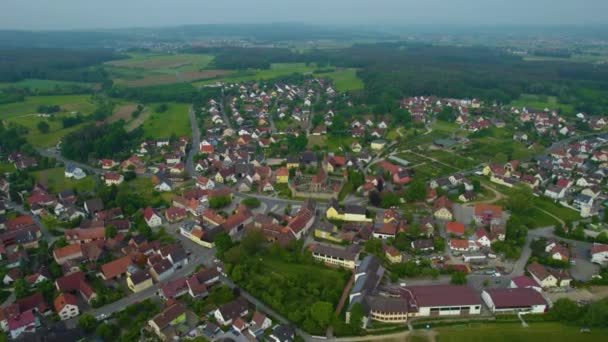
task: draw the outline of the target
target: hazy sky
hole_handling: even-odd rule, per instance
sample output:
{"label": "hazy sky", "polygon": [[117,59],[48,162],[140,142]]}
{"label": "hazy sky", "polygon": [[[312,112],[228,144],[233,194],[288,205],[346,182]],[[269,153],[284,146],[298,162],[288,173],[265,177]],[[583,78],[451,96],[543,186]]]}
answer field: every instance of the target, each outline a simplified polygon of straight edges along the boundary
{"label": "hazy sky", "polygon": [[608,23],[608,0],[0,0],[0,29],[78,29],[171,26],[189,24],[299,22],[317,24],[413,24],[438,25],[443,24],[478,25],[592,25]]}

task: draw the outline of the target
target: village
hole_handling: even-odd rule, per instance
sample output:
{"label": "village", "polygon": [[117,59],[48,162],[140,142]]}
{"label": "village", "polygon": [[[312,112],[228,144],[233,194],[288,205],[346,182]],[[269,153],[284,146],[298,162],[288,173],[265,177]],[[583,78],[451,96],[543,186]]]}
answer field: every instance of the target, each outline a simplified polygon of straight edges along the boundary
{"label": "village", "polygon": [[[235,267],[225,268],[217,250],[247,239],[247,235],[260,234],[266,243],[288,249],[296,243],[320,265],[347,270],[350,279],[335,309],[349,325],[355,315],[365,329],[381,323],[404,324],[413,319],[453,316],[471,317],[518,313],[545,314],[560,297],[591,301],[594,297],[574,285],[600,280],[608,259],[604,206],[608,156],[605,118],[581,114],[567,119],[552,109],[502,108],[479,101],[420,97],[402,99],[400,106],[407,118],[372,115],[341,116],[341,111],[365,110],[364,106],[341,96],[326,79],[309,78],[297,83],[258,84],[253,82],[222,85],[222,97],[209,99],[203,108],[189,110],[200,136],[142,140],[125,160],[102,159],[86,164],[59,159],[60,145],[39,153],[63,164],[65,180],[95,179],[97,191],[51,190],[42,180],[29,183],[9,174],[0,178],[0,255],[3,265],[3,291],[10,292],[0,311],[0,328],[14,339],[64,320],[68,328],[75,328],[86,314],[104,322],[127,307],[151,299],[161,303],[159,312],[145,323],[145,332],[164,341],[181,338],[287,341],[315,338],[241,288],[234,278]],[[467,149],[488,133],[510,127],[509,140],[528,151],[539,151],[517,160],[512,151],[487,161],[466,157]],[[5,158],[24,174],[38,166],[39,160],[16,152]],[[522,222],[532,210],[550,213],[549,221]],[[153,200],[132,199],[134,193],[153,195]],[[205,301],[205,310],[193,310],[193,301]],[[440,122],[451,131],[435,135]],[[553,213],[552,208],[563,210],[572,220]],[[585,136],[576,132],[583,124],[590,130]],[[523,198],[531,207],[516,204]],[[426,134],[430,139],[415,142]]]}

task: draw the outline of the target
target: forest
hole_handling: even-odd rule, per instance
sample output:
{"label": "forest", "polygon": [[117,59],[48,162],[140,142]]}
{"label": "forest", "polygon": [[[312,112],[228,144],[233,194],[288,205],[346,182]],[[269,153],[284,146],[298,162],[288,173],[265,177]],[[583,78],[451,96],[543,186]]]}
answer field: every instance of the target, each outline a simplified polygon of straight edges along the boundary
{"label": "forest", "polygon": [[102,82],[108,77],[102,68],[90,68],[106,61],[123,58],[111,50],[93,49],[85,50],[63,49],[15,48],[0,48],[0,82],[14,82],[26,79],[43,79],[86,82]]}
{"label": "forest", "polygon": [[65,158],[82,162],[86,162],[91,158],[99,159],[104,158],[109,158],[120,159],[122,154],[128,153],[129,149],[135,144],[142,134],[141,127],[131,132],[126,132],[123,121],[118,121],[112,124],[100,125],[88,125],[78,130],[67,135],[63,140],[61,152]]}

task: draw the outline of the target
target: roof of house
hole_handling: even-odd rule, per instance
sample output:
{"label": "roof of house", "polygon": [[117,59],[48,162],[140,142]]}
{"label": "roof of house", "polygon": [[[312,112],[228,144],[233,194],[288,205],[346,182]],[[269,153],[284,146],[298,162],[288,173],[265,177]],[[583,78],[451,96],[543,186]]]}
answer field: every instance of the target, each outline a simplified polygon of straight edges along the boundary
{"label": "roof of house", "polygon": [[318,254],[331,256],[348,260],[356,260],[359,253],[355,250],[351,249],[347,249],[334,247],[320,244],[314,244],[309,247],[313,253]]}
{"label": "roof of house", "polygon": [[82,249],[80,244],[71,244],[66,246],[54,249],[53,252],[54,256],[59,259],[74,255],[81,254],[82,254]]}
{"label": "roof of house", "polygon": [[541,294],[536,290],[529,288],[492,288],[484,290],[490,297],[496,308],[516,308],[527,307],[535,305],[546,305],[546,302]]}
{"label": "roof of house", "polygon": [[465,232],[465,226],[463,223],[455,222],[448,222],[445,227],[447,233],[449,233],[459,235],[463,235]]}
{"label": "roof of house", "polygon": [[77,297],[69,293],[61,293],[54,301],[54,306],[57,313],[61,312],[66,305],[70,305],[77,306]]}
{"label": "roof of house", "polygon": [[150,273],[146,270],[141,270],[134,273],[130,275],[131,282],[135,285],[142,283],[150,279],[151,279],[151,277]]}
{"label": "roof of house", "polygon": [[528,276],[523,275],[521,276],[515,277],[510,280],[519,288],[532,287],[538,287],[539,285],[534,279]]}
{"label": "roof of house", "polygon": [[164,297],[169,298],[174,298],[181,292],[187,290],[188,287],[186,282],[188,278],[182,277],[177,278],[166,283],[161,284],[159,288],[164,296]]}
{"label": "roof of house", "polygon": [[151,321],[153,321],[157,327],[159,327],[161,330],[168,326],[169,324],[181,315],[185,313],[186,311],[185,307],[180,303],[175,303],[165,309],[160,313],[153,317]]}
{"label": "roof of house", "polygon": [[38,312],[43,313],[48,310],[48,305],[46,300],[41,292],[37,292],[27,297],[20,299],[15,302],[18,306],[21,313],[34,309],[38,309]]}
{"label": "roof of house", "polygon": [[534,262],[527,266],[528,273],[529,272],[536,277],[542,281],[550,276],[552,276],[550,272],[542,265],[537,262]]}
{"label": "roof of house", "polygon": [[34,324],[35,320],[35,317],[33,311],[29,310],[18,315],[11,316],[8,320],[8,326],[11,331],[19,329],[25,327],[29,325]]}
{"label": "roof of house", "polygon": [[454,285],[432,285],[428,286],[413,286],[405,288],[402,294],[411,293],[416,301],[419,307],[441,307],[452,306],[475,305],[480,305],[481,301],[479,297],[472,288],[466,286]]}
{"label": "roof of house", "polygon": [[489,214],[492,214],[493,217],[501,217],[502,215],[502,208],[498,206],[491,205],[482,203],[478,204],[476,204],[474,208],[474,212],[476,216],[481,216]]}
{"label": "roof of house", "polygon": [[235,300],[231,302],[225,304],[219,307],[218,309],[221,314],[223,318],[227,320],[236,318],[240,316],[244,312],[248,310],[248,303],[244,298],[240,297]]}
{"label": "roof of house", "polygon": [[467,249],[469,248],[469,244],[468,240],[462,239],[451,239],[450,242],[450,248],[455,249]]}
{"label": "roof of house", "polygon": [[132,263],[131,257],[125,256],[107,263],[101,266],[101,271],[104,275],[106,279],[110,279],[127,272],[127,269]]}
{"label": "roof of house", "polygon": [[608,245],[606,244],[594,244],[591,249],[591,255],[604,252],[608,252]]}

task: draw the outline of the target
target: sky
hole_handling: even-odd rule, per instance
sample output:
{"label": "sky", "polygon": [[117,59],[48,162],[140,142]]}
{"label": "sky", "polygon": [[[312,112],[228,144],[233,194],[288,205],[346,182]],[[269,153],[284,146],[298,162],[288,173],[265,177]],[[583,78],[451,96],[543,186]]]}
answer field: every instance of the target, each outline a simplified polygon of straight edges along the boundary
{"label": "sky", "polygon": [[38,30],[91,29],[170,26],[198,24],[298,22],[308,24],[367,25],[428,25],[491,26],[499,25],[548,26],[579,26],[608,24],[608,0],[0,0],[0,29]]}

